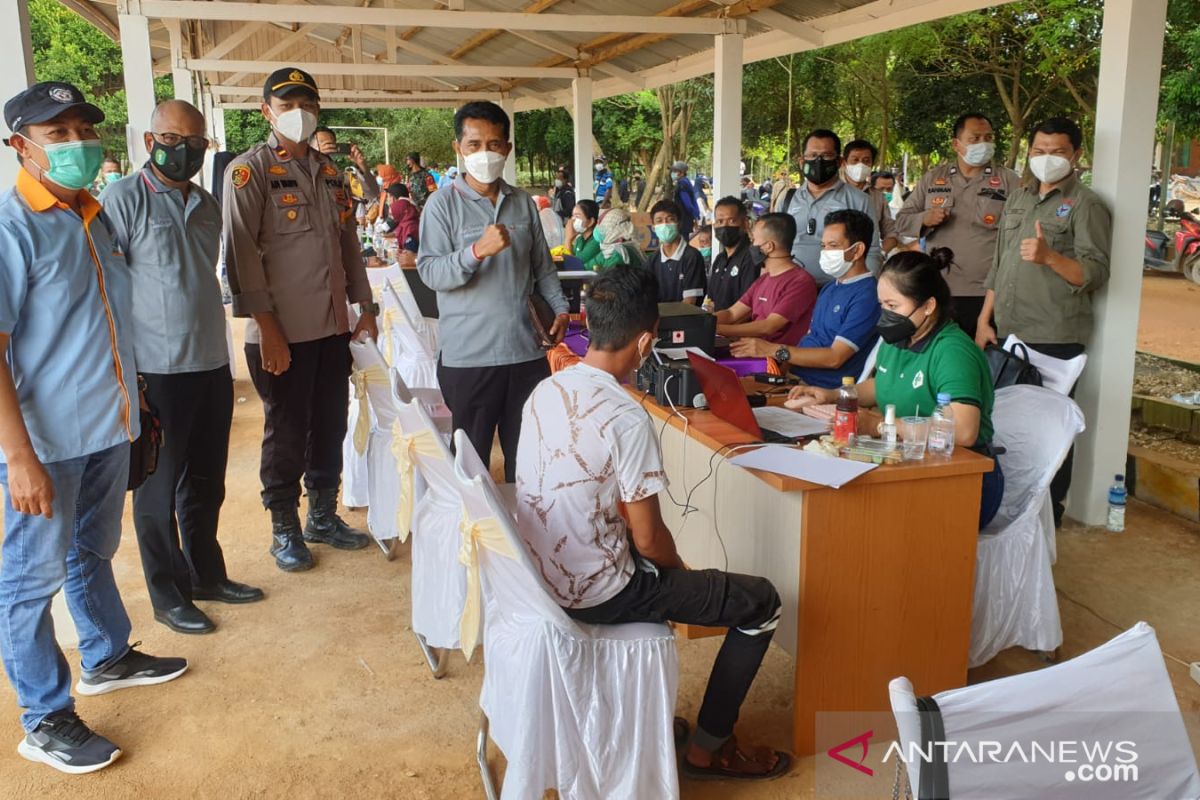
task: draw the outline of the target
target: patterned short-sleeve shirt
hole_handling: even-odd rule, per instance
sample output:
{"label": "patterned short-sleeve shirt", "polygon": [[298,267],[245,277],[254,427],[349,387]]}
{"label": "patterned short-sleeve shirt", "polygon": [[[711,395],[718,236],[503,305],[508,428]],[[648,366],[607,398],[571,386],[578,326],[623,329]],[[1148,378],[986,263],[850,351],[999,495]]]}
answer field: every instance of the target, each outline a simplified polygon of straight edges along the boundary
{"label": "patterned short-sleeve shirt", "polygon": [[531,395],[524,408],[516,471],[519,527],[544,582],[560,605],[571,609],[596,606],[618,594],[629,581],[635,568],[628,527],[619,510],[619,502],[635,502],[657,494],[667,486],[659,445],[649,416],[610,374],[579,362],[541,382]]}

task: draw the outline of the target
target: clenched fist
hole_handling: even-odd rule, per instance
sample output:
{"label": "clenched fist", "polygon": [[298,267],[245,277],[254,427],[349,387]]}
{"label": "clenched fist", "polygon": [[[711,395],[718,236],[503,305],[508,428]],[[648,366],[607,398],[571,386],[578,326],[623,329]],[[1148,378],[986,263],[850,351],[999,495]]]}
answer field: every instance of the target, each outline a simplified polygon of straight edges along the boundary
{"label": "clenched fist", "polygon": [[481,259],[496,255],[509,247],[511,243],[509,231],[506,226],[498,224],[488,225],[481,237],[473,246],[475,256]]}
{"label": "clenched fist", "polygon": [[926,211],[922,221],[923,225],[927,227],[935,227],[943,223],[950,215],[949,209],[941,208],[933,208]]}

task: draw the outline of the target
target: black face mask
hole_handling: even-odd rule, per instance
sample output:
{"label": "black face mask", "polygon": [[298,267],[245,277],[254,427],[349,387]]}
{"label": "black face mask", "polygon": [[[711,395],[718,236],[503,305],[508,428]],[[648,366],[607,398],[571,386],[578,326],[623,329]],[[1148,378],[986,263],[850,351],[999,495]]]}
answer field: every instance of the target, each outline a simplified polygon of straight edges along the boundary
{"label": "black face mask", "polygon": [[741,227],[731,226],[713,227],[713,234],[720,244],[728,249],[737,246],[742,240],[744,236],[744,231]]}
{"label": "black face mask", "polygon": [[768,257],[758,245],[751,244],[749,248],[751,254],[754,261],[759,262],[764,262]]}
{"label": "black face mask", "polygon": [[202,168],[206,150],[189,148],[185,142],[181,142],[173,147],[167,147],[156,140],[151,151],[151,159],[153,163],[164,176],[170,180],[182,182],[189,180]]}
{"label": "black face mask", "polygon": [[818,185],[824,185],[838,174],[839,167],[837,159],[818,159],[804,159],[804,175],[812,183]]}
{"label": "black face mask", "polygon": [[917,326],[909,317],[889,309],[881,309],[879,321],[877,325],[877,330],[880,336],[886,343],[894,345],[907,341],[917,332]]}

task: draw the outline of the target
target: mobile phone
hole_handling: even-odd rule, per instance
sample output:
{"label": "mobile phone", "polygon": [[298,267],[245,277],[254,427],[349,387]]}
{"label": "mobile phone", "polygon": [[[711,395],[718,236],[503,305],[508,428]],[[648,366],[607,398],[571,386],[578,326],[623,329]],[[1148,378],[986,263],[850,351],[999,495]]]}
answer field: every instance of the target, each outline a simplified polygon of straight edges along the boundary
{"label": "mobile phone", "polygon": [[770,385],[786,385],[790,379],[786,376],[770,374],[763,372],[758,373],[753,373],[750,377],[757,382]]}
{"label": "mobile phone", "polygon": [[347,156],[351,154],[351,149],[352,145],[349,143],[338,143],[335,150],[336,154],[341,155]]}

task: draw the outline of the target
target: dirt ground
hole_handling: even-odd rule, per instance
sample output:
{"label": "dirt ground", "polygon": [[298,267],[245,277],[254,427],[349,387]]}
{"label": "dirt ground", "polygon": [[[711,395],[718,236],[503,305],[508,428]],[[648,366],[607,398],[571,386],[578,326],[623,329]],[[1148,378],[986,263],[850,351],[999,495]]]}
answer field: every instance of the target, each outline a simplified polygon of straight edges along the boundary
{"label": "dirt ground", "polygon": [[1147,272],[1143,285],[1138,340],[1139,349],[1154,354],[1187,361],[1200,363],[1200,327],[1196,323],[1200,309],[1200,286],[1180,276],[1170,274]]}
{"label": "dirt ground", "polygon": [[[180,636],[153,622],[127,513],[124,542],[115,560],[118,582],[144,651],[188,657],[192,668],[178,682],[78,700],[82,718],[124,747],[125,755],[114,767],[90,776],[70,777],[22,760],[14,750],[21,735],[14,696],[6,680],[0,682],[0,748],[0,799],[69,796],[78,800],[130,798],[232,800],[270,798],[482,798],[473,752],[482,665],[453,655],[446,678],[433,682],[408,628],[410,568],[406,550],[389,564],[375,548],[350,553],[318,548],[316,570],[291,576],[277,570],[268,556],[268,517],[259,504],[257,470],[262,413],[242,367],[237,387],[231,454],[221,536],[232,578],[264,587],[269,597],[262,604],[242,606],[204,605],[220,628],[208,637]],[[1065,639],[1062,656],[1071,657],[1096,646],[1141,619],[1155,625],[1164,651],[1186,662],[1200,659],[1195,610],[1200,607],[1200,527],[1132,501],[1125,535],[1069,527],[1060,533],[1057,575]],[[778,648],[771,649],[738,724],[744,738],[786,749],[790,740],[791,660]],[[684,798],[778,800],[814,797],[814,759],[808,758],[776,782],[754,785],[682,783]],[[679,713],[694,720],[718,640],[680,641]],[[1166,663],[1196,744],[1200,742],[1200,690],[1179,663]],[[1044,666],[1035,655],[1014,648],[970,675],[975,682]],[[888,797],[892,778],[878,773],[876,797]],[[366,526],[362,514],[347,514],[350,521]],[[77,668],[77,653],[67,650],[68,660]],[[504,762],[493,746],[492,764]]]}

